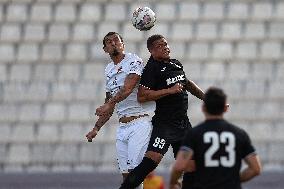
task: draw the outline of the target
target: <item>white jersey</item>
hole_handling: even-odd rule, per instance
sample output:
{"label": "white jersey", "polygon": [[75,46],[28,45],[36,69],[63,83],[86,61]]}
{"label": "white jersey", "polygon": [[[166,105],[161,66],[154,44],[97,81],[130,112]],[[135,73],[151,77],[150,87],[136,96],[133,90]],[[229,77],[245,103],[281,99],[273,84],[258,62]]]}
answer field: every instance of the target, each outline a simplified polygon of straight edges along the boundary
{"label": "white jersey", "polygon": [[[109,63],[106,68],[105,70],[106,84],[106,91],[111,93],[113,97],[120,89],[124,84],[125,79],[127,75],[132,73],[141,76],[144,66],[142,59],[137,56],[137,55],[130,53],[126,53],[124,59],[119,63],[115,65],[114,62]],[[137,100],[138,84],[137,84],[130,95],[127,98],[120,102],[116,104],[116,111],[119,118],[126,116],[130,116],[141,115],[148,113]]]}

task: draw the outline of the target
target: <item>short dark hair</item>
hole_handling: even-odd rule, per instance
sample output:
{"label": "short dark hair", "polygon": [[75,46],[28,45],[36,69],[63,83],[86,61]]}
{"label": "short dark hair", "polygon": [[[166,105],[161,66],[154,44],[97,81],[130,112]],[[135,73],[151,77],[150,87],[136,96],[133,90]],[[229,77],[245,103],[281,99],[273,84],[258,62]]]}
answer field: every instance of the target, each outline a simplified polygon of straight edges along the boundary
{"label": "short dark hair", "polygon": [[122,42],[123,42],[123,38],[122,37],[119,33],[115,32],[109,32],[104,36],[103,41],[103,45],[105,48],[106,42],[105,44],[106,37],[110,36],[115,34],[118,35],[121,41]]}
{"label": "short dark hair", "polygon": [[219,115],[223,113],[227,97],[225,93],[224,93],[222,89],[215,87],[210,87],[206,92],[204,98],[204,102],[206,110],[209,114],[215,115]]}
{"label": "short dark hair", "polygon": [[151,47],[152,49],[153,44],[155,41],[160,39],[165,38],[165,37],[159,34],[157,34],[150,36],[147,40],[147,48],[150,52]]}

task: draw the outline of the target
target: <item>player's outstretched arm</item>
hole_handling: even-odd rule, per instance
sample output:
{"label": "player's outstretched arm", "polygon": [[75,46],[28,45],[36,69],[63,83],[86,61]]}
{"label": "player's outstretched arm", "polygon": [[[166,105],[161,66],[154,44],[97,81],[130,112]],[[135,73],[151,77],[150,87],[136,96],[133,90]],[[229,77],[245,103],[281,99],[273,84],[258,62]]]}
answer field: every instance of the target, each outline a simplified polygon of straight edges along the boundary
{"label": "player's outstretched arm", "polygon": [[[89,142],[92,142],[92,139],[95,138],[98,132],[103,125],[109,120],[112,115],[113,112],[111,112],[111,114],[106,115],[108,116],[100,116],[98,120],[96,121],[95,125],[92,130],[88,133],[87,132],[86,137]],[[106,92],[105,99],[105,103],[109,101],[108,100],[112,97],[111,96],[110,92]]]}
{"label": "player's outstretched arm", "polygon": [[147,88],[140,85],[138,91],[138,101],[142,103],[145,102],[150,101],[154,101],[159,99],[163,97],[168,95],[182,92],[183,88],[183,86],[181,84],[177,83],[175,85],[171,87],[166,89],[156,90],[152,90]]}
{"label": "player's outstretched arm", "polygon": [[258,155],[254,154],[250,154],[244,159],[246,164],[249,166],[243,170],[240,174],[240,180],[241,182],[245,182],[250,180],[254,177],[260,174],[261,172],[261,165],[260,160]]}
{"label": "player's outstretched arm", "polygon": [[187,91],[191,93],[193,95],[202,100],[204,99],[204,93],[193,81],[186,79],[186,83],[185,87]]}
{"label": "player's outstretched arm", "polygon": [[96,121],[95,125],[92,130],[88,133],[87,132],[86,137],[88,141],[88,142],[92,142],[92,138],[93,140],[97,135],[102,126],[104,126],[107,121],[109,120],[112,115],[113,114],[109,114],[109,115],[100,116],[98,120]]}
{"label": "player's outstretched arm", "polygon": [[127,98],[132,92],[135,87],[139,82],[140,80],[140,76],[136,74],[128,74],[125,79],[124,84],[116,94],[112,97],[103,105],[96,109],[96,115],[101,116],[107,114],[109,114],[114,108],[116,103],[118,103]]}

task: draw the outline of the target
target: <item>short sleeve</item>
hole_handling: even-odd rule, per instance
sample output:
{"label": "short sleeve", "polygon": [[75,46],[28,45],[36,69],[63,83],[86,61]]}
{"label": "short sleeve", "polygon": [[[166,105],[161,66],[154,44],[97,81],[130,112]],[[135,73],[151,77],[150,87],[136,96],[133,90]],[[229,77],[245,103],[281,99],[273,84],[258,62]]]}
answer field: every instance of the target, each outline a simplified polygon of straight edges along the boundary
{"label": "short sleeve", "polygon": [[246,132],[244,130],[243,133],[243,148],[241,156],[242,154],[242,158],[244,158],[248,155],[254,153],[255,153],[255,149],[251,142],[250,138]]}
{"label": "short sleeve", "polygon": [[156,79],[155,75],[156,75],[155,69],[153,64],[155,63],[148,62],[143,71],[140,82],[140,85],[149,89],[154,90],[156,89]]}
{"label": "short sleeve", "polygon": [[136,74],[140,76],[141,76],[143,71],[144,65],[142,60],[141,59],[138,59],[131,61],[129,67],[127,75],[128,74]]}
{"label": "short sleeve", "polygon": [[107,84],[105,84],[105,88],[106,92],[110,92],[111,91]]}
{"label": "short sleeve", "polygon": [[180,67],[182,68],[180,69],[183,69],[183,65],[177,60],[176,59],[172,59],[174,63]]}
{"label": "short sleeve", "polygon": [[195,147],[194,144],[193,129],[190,129],[187,133],[185,137],[181,146],[180,150],[190,151],[191,149],[193,152]]}

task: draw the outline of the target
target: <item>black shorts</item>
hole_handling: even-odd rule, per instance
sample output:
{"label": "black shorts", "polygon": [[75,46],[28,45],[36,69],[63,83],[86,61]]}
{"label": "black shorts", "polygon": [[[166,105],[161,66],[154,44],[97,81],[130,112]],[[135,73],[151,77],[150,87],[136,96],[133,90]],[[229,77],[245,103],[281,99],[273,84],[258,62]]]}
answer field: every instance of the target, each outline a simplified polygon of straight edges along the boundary
{"label": "black shorts", "polygon": [[[170,145],[171,145],[173,149],[174,157],[176,157],[177,153],[178,152],[183,141],[183,137],[180,137],[176,140],[170,140],[166,133],[165,129],[153,126],[153,130],[151,136],[147,150],[147,151],[151,151],[159,153],[163,155],[167,152]],[[186,131],[185,130],[183,135],[185,135]],[[189,127],[188,129],[190,129]]]}

